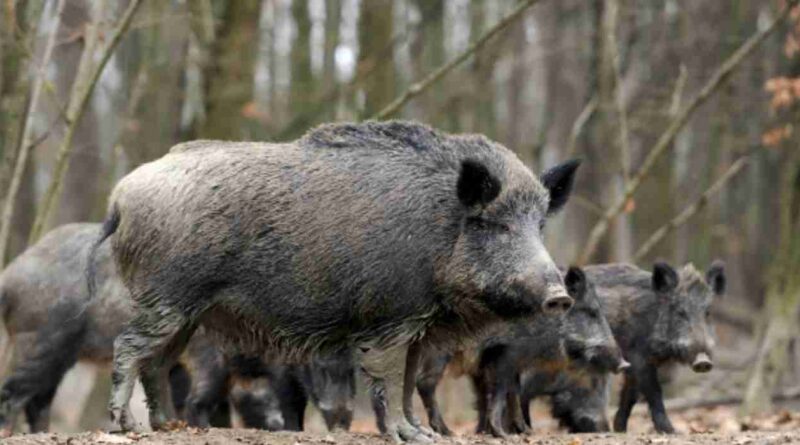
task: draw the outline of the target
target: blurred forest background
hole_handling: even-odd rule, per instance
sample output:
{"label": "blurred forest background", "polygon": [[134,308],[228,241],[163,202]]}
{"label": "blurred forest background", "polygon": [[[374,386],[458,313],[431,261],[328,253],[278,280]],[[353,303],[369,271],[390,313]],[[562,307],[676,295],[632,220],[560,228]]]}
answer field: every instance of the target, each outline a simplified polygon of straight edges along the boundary
{"label": "blurred forest background", "polygon": [[[792,399],[800,382],[795,350],[797,309],[800,298],[800,131],[795,131],[800,93],[800,14],[781,0],[643,0],[169,0],[6,0],[0,6],[0,259],[10,260],[47,229],[69,222],[102,220],[108,193],[117,180],[137,166],[161,156],[175,143],[198,138],[274,141],[293,140],[318,123],[390,117],[418,120],[449,132],[478,132],[507,145],[536,173],[572,156],[584,159],[574,200],[547,232],[549,247],[560,264],[632,260],[648,270],[657,257],[678,265],[691,261],[704,270],[715,257],[727,261],[729,294],[713,309],[721,344],[713,373],[700,379],[688,375],[679,386],[698,385],[694,393],[672,389],[671,394],[744,404],[742,414],[767,409],[771,394]],[[443,390],[445,409],[464,406],[463,384],[448,383]],[[56,408],[74,429],[78,421],[74,396]],[[77,391],[79,378],[73,377],[61,391]]]}

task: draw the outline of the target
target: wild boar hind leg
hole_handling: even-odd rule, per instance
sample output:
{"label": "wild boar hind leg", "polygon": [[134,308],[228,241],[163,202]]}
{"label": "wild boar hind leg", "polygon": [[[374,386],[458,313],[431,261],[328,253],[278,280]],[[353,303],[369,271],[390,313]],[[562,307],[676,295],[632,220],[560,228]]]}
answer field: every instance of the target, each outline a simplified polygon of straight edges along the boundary
{"label": "wild boar hind leg", "polygon": [[362,369],[369,381],[371,392],[379,397],[384,405],[386,434],[399,444],[404,441],[429,442],[433,441],[425,432],[410,423],[406,418],[403,408],[403,392],[408,344],[399,344],[386,349],[373,348],[361,350],[360,361]]}
{"label": "wild boar hind leg", "polygon": [[165,307],[153,308],[141,307],[140,311],[116,339],[114,343],[114,360],[112,378],[112,389],[109,410],[112,421],[117,423],[123,431],[136,430],[138,426],[130,411],[129,403],[135,381],[141,371],[141,377],[146,396],[151,428],[157,430],[165,427],[168,420],[175,418],[170,411],[171,404],[168,398],[169,388],[166,384],[166,373],[185,347],[196,327],[186,315]]}

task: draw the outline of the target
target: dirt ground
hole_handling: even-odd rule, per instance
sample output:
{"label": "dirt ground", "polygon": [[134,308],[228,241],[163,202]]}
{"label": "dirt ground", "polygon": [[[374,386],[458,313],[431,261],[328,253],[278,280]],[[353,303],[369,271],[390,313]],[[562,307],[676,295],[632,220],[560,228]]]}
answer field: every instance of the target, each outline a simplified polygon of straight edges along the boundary
{"label": "dirt ground", "polygon": [[[58,434],[44,434],[22,435],[7,439],[2,443],[11,445],[58,444],[80,445],[93,443],[142,445],[151,444],[173,444],[177,445],[201,443],[210,445],[223,444],[267,444],[284,445],[369,444],[392,443],[373,433],[340,433],[324,434],[302,433],[273,433],[253,430],[235,429],[212,429],[207,431],[195,430],[187,430],[165,433],[146,433],[138,435],[119,435],[100,432],[88,432],[74,435]],[[645,444],[681,445],[686,444],[732,444],[736,445],[763,444],[800,444],[800,430],[766,432],[762,431],[727,434],[708,433],[670,436],[660,436],[649,434],[582,434],[578,435],[552,434],[511,437],[504,440],[483,436],[471,435],[440,439],[437,444],[470,445],[498,445],[502,444],[547,445],[566,445]]]}
{"label": "dirt ground", "polygon": [[[458,433],[457,437],[439,439],[436,444],[451,445],[499,445],[503,444],[522,445],[606,445],[614,444],[661,445],[709,444],[722,445],[800,444],[800,413],[787,411],[757,418],[740,420],[736,418],[734,407],[715,407],[670,413],[672,419],[680,434],[669,436],[653,434],[647,414],[640,411],[631,418],[630,434],[589,434],[571,435],[560,432],[555,424],[544,419],[534,419],[536,432],[530,435],[514,436],[504,440],[472,434],[473,421],[452,425]],[[74,434],[56,433],[15,435],[1,443],[11,445],[58,444],[79,445],[95,443],[133,445],[166,444],[180,445],[187,444],[205,444],[209,445],[226,444],[324,445],[333,444],[387,444],[392,443],[375,433],[373,423],[365,420],[353,423],[354,432],[346,433],[309,432],[297,433],[282,432],[278,433],[241,429],[216,429],[204,430],[189,428],[171,432],[151,433],[110,434],[98,431]]]}

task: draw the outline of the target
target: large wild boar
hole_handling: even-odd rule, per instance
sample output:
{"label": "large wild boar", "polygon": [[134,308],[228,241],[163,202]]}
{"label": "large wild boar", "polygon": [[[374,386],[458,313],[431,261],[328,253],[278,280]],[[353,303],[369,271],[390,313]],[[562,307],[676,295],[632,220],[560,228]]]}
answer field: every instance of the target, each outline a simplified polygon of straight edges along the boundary
{"label": "large wild boar", "polygon": [[460,341],[501,320],[531,316],[539,312],[562,313],[572,305],[558,270],[544,246],[541,231],[548,216],[566,204],[578,162],[556,166],[537,179],[510,150],[479,135],[449,135],[416,123],[392,121],[319,126],[297,141],[282,144],[199,141],[180,144],[163,158],[141,166],[121,180],[111,195],[109,213],[98,242],[112,235],[114,254],[122,276],[139,308],[131,324],[116,340],[110,414],[126,430],[137,427],[128,407],[134,381],[140,376],[147,395],[151,424],[160,429],[169,420],[162,397],[167,366],[177,358],[195,327],[202,324],[244,351],[274,351],[288,358],[306,357],[316,351],[352,349],[372,383],[386,388],[388,433],[395,439],[423,437],[423,433],[404,418],[401,401],[404,364],[409,341],[423,337],[433,344]]}
{"label": "large wild boar", "polygon": [[642,394],[647,402],[656,431],[663,433],[673,433],[674,429],[666,413],[658,372],[659,367],[673,363],[687,364],[696,372],[709,372],[713,365],[711,360],[714,344],[713,329],[709,319],[710,307],[715,296],[720,296],[725,292],[726,282],[723,263],[715,260],[704,276],[690,264],[677,271],[665,263],[657,263],[651,273],[629,264],[612,264],[589,266],[584,269],[595,285],[604,307],[605,314],[625,357],[632,365],[626,371],[617,414],[614,420],[614,429],[618,432],[625,431],[632,408]]}

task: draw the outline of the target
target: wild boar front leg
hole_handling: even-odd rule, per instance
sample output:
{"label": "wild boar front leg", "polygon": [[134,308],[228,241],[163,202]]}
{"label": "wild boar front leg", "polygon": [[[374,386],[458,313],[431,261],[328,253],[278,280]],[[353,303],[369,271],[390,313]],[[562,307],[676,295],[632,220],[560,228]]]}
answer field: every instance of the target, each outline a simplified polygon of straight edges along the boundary
{"label": "wild boar front leg", "polygon": [[419,429],[407,421],[403,408],[403,389],[405,377],[405,369],[408,347],[407,343],[384,349],[371,348],[361,351],[360,362],[363,370],[368,378],[374,397],[378,397],[384,407],[386,434],[396,442],[411,441],[432,442],[432,440]]}

